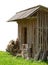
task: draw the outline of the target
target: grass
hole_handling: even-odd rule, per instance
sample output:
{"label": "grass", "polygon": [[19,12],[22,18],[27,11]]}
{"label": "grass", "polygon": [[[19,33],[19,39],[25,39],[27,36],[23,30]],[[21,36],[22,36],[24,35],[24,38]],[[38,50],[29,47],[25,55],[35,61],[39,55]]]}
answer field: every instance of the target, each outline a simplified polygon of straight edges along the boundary
{"label": "grass", "polygon": [[38,61],[28,60],[25,59],[20,57],[15,57],[11,55],[7,52],[0,51],[0,65],[48,65],[48,61],[46,62],[42,61]]}

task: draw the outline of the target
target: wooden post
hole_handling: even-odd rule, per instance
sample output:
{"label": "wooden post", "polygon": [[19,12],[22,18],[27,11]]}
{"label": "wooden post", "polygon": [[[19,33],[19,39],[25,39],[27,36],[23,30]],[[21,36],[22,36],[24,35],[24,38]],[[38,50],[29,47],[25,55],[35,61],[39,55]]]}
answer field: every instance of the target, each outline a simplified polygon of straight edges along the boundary
{"label": "wooden post", "polygon": [[33,54],[35,55],[34,43],[34,21],[33,24]]}
{"label": "wooden post", "polygon": [[42,51],[43,49],[43,11],[42,13]]}
{"label": "wooden post", "polygon": [[39,31],[40,29],[39,33],[40,31],[40,36],[38,37],[40,37],[39,41],[40,39],[40,50],[41,48],[41,41],[42,43],[41,38],[41,14],[40,12],[39,21],[40,22],[39,26],[40,24]]}
{"label": "wooden post", "polygon": [[39,12],[37,12],[37,52],[39,51],[39,47],[38,49],[39,43]]}
{"label": "wooden post", "polygon": [[47,34],[46,23],[46,13],[44,13],[44,15],[45,27],[44,25],[45,29],[44,27],[45,32],[44,37],[45,37],[44,42],[44,52],[46,50],[46,46],[47,40],[47,36],[46,32]]}
{"label": "wooden post", "polygon": [[45,18],[46,26],[46,51],[47,49],[47,17],[46,19],[47,15],[46,17],[47,14],[45,14]]}
{"label": "wooden post", "polygon": [[48,13],[46,13],[46,21],[47,25],[46,23],[47,27],[47,34],[46,32],[47,36],[47,51],[48,49]]}

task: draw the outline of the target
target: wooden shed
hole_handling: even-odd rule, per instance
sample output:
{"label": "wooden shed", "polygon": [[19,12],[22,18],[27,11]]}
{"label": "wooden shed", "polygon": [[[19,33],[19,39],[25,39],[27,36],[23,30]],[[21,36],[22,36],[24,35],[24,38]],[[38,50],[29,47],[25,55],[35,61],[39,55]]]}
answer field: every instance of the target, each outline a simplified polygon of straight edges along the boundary
{"label": "wooden shed", "polygon": [[24,48],[23,47],[23,44],[27,46],[24,47],[27,48],[31,51],[28,51],[29,55],[32,57],[33,57],[38,53],[40,49],[43,51],[48,50],[48,8],[47,8],[43,6],[39,5],[34,7],[18,12],[10,19],[9,20],[8,22],[11,21],[9,22],[13,21],[18,23],[18,36],[20,45],[20,49]]}

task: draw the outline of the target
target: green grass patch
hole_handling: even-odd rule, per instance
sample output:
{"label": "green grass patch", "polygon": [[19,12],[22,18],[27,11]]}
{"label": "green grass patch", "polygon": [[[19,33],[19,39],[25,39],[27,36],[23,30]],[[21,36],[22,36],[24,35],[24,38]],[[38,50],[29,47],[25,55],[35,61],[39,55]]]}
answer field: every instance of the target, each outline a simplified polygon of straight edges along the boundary
{"label": "green grass patch", "polygon": [[35,61],[31,59],[32,60],[27,60],[21,57],[16,57],[11,55],[7,52],[0,51],[0,65],[48,65],[48,60],[47,62],[41,61]]}

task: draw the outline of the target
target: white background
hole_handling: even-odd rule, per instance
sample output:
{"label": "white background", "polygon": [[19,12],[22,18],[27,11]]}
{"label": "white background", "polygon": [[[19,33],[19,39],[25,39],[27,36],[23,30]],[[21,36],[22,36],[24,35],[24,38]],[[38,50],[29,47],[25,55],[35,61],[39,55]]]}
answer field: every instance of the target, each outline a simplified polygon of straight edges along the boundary
{"label": "white background", "polygon": [[4,50],[3,51],[5,50],[8,43],[11,39],[16,40],[16,39],[18,36],[18,27],[16,26],[18,26],[16,22],[7,22],[8,20],[9,19],[17,12],[21,10],[23,10],[37,5],[42,5],[48,7],[48,0],[0,0],[0,50]]}

